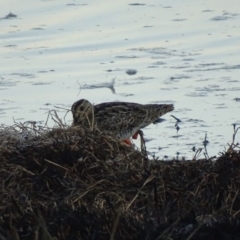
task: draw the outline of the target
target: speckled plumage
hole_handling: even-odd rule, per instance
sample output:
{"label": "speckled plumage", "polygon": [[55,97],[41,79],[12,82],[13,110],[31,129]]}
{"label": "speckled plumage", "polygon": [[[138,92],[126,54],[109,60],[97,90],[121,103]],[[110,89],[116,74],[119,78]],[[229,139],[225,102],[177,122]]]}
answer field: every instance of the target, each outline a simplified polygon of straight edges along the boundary
{"label": "speckled plumage", "polygon": [[136,103],[120,102],[108,102],[95,105],[91,104],[88,100],[82,99],[73,104],[71,109],[73,116],[73,125],[82,125],[91,126],[98,129],[100,131],[108,134],[115,137],[120,140],[128,139],[131,137],[141,129],[149,125],[154,122],[160,117],[165,114],[173,110],[174,108],[172,104],[148,104],[144,105]]}

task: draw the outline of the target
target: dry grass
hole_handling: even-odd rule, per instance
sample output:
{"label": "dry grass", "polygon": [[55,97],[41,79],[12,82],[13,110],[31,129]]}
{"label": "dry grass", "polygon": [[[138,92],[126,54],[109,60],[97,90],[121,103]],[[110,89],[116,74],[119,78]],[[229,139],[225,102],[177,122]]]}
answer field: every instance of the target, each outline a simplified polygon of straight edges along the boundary
{"label": "dry grass", "polygon": [[240,201],[239,189],[240,185],[240,148],[236,145],[232,144],[227,152],[223,153],[217,160],[164,161],[150,160],[142,153],[113,139],[83,127],[69,127],[58,121],[58,128],[52,129],[45,128],[37,129],[34,124],[26,125],[17,124],[11,127],[1,126],[0,131],[0,239],[4,240],[17,239],[37,239],[41,240],[64,239],[70,240],[79,239],[147,239],[239,239]]}

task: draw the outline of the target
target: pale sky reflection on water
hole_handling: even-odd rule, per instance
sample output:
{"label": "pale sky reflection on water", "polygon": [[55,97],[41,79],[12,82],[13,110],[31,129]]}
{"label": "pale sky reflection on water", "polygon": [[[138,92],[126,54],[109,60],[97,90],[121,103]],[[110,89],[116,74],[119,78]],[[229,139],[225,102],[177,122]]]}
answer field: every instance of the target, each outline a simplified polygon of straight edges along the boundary
{"label": "pale sky reflection on water", "polygon": [[[201,147],[206,132],[209,140],[208,155],[216,155],[232,140],[232,123],[240,123],[240,102],[233,100],[240,95],[239,71],[240,67],[240,6],[237,0],[225,1],[189,1],[157,1],[137,2],[144,5],[129,5],[135,3],[127,0],[112,3],[104,1],[35,1],[25,0],[19,1],[3,0],[0,5],[0,18],[4,18],[10,11],[18,17],[0,20],[1,35],[0,48],[0,124],[13,125],[13,118],[22,121],[31,120],[45,122],[48,110],[58,106],[70,109],[72,103],[81,98],[86,98],[95,104],[106,101],[124,101],[144,103],[158,102],[173,103],[175,107],[174,115],[183,121],[179,124],[180,129],[176,139],[175,121],[169,114],[164,116],[165,122],[147,127],[144,132],[147,139],[152,139],[147,144],[148,150],[161,158],[166,155],[172,157],[178,151],[180,157],[185,156],[190,159],[194,154],[192,147]],[[110,83],[115,78],[116,95],[107,88],[90,88],[84,87]],[[133,69],[138,72],[134,75],[126,75],[126,69]],[[71,113],[66,119],[71,124]],[[82,89],[79,94],[79,83]],[[237,134],[236,142],[240,140]],[[59,114],[64,116],[65,112]]]}

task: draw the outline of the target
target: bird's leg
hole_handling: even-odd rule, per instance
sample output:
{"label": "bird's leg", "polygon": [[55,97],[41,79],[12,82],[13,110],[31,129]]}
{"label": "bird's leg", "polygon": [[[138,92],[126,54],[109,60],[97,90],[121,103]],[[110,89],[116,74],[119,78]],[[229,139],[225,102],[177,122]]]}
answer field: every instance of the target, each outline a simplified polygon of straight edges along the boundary
{"label": "bird's leg", "polygon": [[122,141],[128,145],[132,145],[131,141],[129,140],[131,139],[126,139]]}
{"label": "bird's leg", "polygon": [[139,134],[139,131],[137,131],[132,137],[133,139],[137,139]]}
{"label": "bird's leg", "polygon": [[141,130],[137,131],[139,132],[139,134],[141,142],[141,151],[144,157],[142,160],[142,162],[143,166],[147,167],[148,165],[148,156],[146,147],[145,142],[143,135],[143,131]]}
{"label": "bird's leg", "polygon": [[[137,139],[138,137],[139,134],[140,136],[140,132],[142,130],[137,131],[132,137],[132,139]],[[124,142],[129,145],[133,145],[132,144],[130,139],[126,139],[122,142]]]}
{"label": "bird's leg", "polygon": [[145,141],[143,135],[143,131],[141,130],[139,130],[138,133],[140,137],[141,143],[141,150],[145,155],[147,151],[146,148]]}

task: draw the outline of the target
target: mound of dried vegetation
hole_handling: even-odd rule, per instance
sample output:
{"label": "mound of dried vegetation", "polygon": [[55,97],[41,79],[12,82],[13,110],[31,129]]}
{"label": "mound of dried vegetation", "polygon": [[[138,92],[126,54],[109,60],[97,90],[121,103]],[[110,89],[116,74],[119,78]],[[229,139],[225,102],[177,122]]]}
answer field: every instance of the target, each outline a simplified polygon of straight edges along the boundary
{"label": "mound of dried vegetation", "polygon": [[150,160],[142,153],[97,132],[81,127],[76,128],[61,126],[56,129],[41,129],[31,128],[21,125],[15,125],[10,127],[2,126],[0,132],[0,240],[19,239],[40,240],[65,239],[69,240],[86,239],[143,239],[147,240],[168,239],[240,239],[240,197],[239,193],[240,185],[240,148],[233,145],[215,161],[210,160],[168,161]]}

